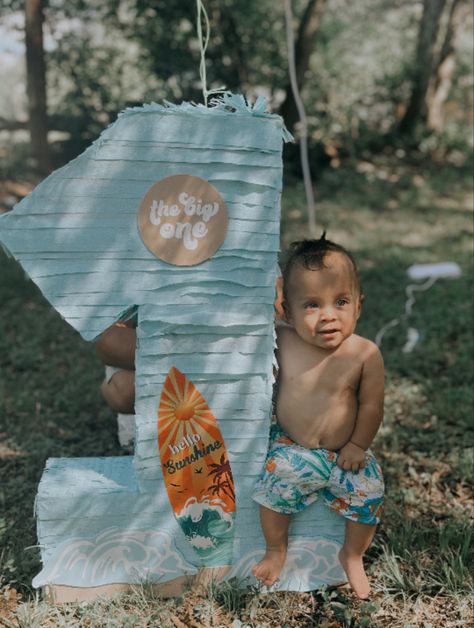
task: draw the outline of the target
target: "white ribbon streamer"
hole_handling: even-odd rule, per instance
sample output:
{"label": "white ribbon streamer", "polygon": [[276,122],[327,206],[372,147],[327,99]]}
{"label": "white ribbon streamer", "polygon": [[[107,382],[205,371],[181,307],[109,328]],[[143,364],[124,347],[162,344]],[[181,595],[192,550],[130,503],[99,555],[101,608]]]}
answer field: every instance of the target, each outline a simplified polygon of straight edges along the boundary
{"label": "white ribbon streamer", "polygon": [[[413,293],[415,292],[428,290],[437,280],[438,276],[430,276],[427,281],[420,285],[416,284],[409,284],[406,289],[407,300],[405,304],[405,313],[399,318],[395,318],[381,328],[378,332],[375,338],[375,343],[379,348],[386,332],[390,329],[396,326],[403,320],[407,319],[410,315],[412,311],[412,308],[416,300]],[[411,352],[419,338],[419,332],[414,328],[409,328],[408,333],[407,342],[403,349],[403,353]]]}
{"label": "white ribbon streamer", "polygon": [[[208,46],[210,35],[210,21],[206,10],[203,4],[202,0],[196,0],[197,14],[197,32],[200,48],[200,76],[204,102],[206,108],[208,104],[208,97],[214,94],[221,93],[226,90],[224,86],[211,90],[207,90],[207,74],[205,58],[205,54]],[[203,37],[202,22],[202,17],[204,18],[205,30],[205,34]]]}
{"label": "white ribbon streamer", "polygon": [[284,0],[285,10],[286,31],[288,59],[290,82],[294,99],[296,104],[300,121],[300,154],[308,211],[308,224],[309,232],[312,237],[316,237],[315,203],[309,164],[307,139],[308,137],[308,127],[306,114],[299,90],[297,82],[294,49],[293,18],[291,4],[291,0]]}

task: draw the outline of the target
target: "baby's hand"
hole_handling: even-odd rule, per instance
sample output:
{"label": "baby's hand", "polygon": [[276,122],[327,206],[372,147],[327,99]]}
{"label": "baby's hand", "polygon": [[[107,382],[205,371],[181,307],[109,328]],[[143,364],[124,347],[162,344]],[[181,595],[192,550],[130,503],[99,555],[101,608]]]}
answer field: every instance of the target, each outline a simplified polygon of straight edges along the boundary
{"label": "baby's hand", "polygon": [[354,472],[365,467],[365,450],[349,441],[340,451],[337,460],[337,464],[341,469]]}

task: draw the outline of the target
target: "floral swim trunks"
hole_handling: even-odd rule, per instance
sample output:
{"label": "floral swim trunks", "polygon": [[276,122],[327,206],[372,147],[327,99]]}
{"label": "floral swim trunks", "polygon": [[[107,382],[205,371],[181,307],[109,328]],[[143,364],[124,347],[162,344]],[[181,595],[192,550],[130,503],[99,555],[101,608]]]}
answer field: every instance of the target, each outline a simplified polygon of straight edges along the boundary
{"label": "floral swim trunks", "polygon": [[384,484],[381,469],[375,457],[369,449],[366,453],[365,467],[356,472],[345,471],[336,465],[338,453],[324,448],[309,449],[298,445],[277,425],[273,425],[270,434],[270,445],[264,468],[258,481],[253,499],[260,504],[272,510],[285,514],[293,514],[303,509],[318,499],[320,493],[327,505],[349,520],[374,525],[379,523],[384,499]]}

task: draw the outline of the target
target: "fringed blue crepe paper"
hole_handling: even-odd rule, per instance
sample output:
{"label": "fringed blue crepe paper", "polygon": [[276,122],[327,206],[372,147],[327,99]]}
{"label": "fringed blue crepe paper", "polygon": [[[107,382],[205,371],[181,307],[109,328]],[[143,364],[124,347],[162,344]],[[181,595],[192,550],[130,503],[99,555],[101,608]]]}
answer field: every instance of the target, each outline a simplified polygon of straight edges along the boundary
{"label": "fringed blue crepe paper", "polygon": [[[246,577],[264,549],[256,505],[251,501],[252,490],[266,453],[270,419],[273,375],[273,303],[279,241],[279,223],[283,141],[291,139],[280,117],[266,113],[266,102],[260,97],[252,107],[242,96],[227,94],[213,100],[209,108],[188,103],[178,105],[153,103],[124,111],[85,153],[48,177],[10,212],[0,217],[0,243],[13,255],[55,308],[87,340],[93,340],[112,324],[138,307],[136,367],[136,435],[134,456],[115,458],[49,459],[37,495],[37,524],[43,567],[33,586],[95,587],[110,583],[165,582],[197,571],[201,564],[174,519],[166,494],[157,448],[156,417],[161,390],[170,368],[176,366],[192,380],[216,415],[228,449],[237,495],[233,569],[230,576]],[[189,174],[208,180],[225,200],[229,221],[226,239],[213,257],[194,267],[173,266],[156,258],[144,245],[137,229],[137,213],[142,197],[154,183],[172,174]],[[281,589],[308,590],[344,579],[336,558],[344,528],[338,517],[318,505],[295,517],[287,567],[281,578]]]}

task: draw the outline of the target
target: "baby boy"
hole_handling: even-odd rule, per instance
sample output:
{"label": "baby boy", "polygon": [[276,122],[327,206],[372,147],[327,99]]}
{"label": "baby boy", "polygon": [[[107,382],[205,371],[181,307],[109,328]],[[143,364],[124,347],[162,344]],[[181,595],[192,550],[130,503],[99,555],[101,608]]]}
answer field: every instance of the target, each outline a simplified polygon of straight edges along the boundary
{"label": "baby boy", "polygon": [[363,564],[363,556],[371,543],[382,509],[384,486],[380,467],[369,448],[383,418],[384,370],[381,354],[374,343],[354,333],[363,300],[357,268],[353,257],[342,247],[326,239],[324,234],[320,239],[294,242],[283,276],[283,307],[287,324],[278,328],[278,357],[279,369],[276,403],[277,424],[273,428],[268,456],[253,498],[260,504],[261,523],[266,543],[266,554],[253,569],[254,576],[269,587],[276,582],[285,562],[291,516],[313,502],[321,495],[329,506],[345,518],[345,541],[338,557],[358,598],[365,599],[369,596],[370,586]]}

